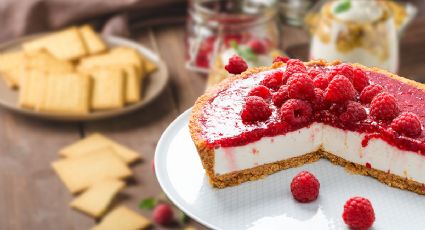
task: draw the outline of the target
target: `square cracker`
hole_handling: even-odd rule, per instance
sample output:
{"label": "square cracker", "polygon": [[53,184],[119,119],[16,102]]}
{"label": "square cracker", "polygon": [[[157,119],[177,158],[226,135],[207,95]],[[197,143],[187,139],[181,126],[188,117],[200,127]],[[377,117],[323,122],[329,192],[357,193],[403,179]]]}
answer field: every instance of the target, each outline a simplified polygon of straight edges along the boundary
{"label": "square cracker", "polygon": [[151,225],[151,223],[148,219],[129,209],[123,206],[122,206],[113,210],[105,216],[99,224],[92,228],[92,230],[134,230],[145,229]]}
{"label": "square cracker", "polygon": [[124,162],[114,154],[110,152],[99,152],[79,157],[60,160],[53,162],[52,166],[60,178],[71,193],[76,193],[88,188],[98,182],[107,179],[122,179],[131,176],[132,172]]}
{"label": "square cracker", "polygon": [[89,54],[96,54],[107,50],[107,46],[100,36],[96,33],[90,25],[84,25],[79,28],[79,29],[85,45]]}
{"label": "square cracker", "polygon": [[47,77],[45,73],[41,71],[37,70],[30,70],[26,76],[21,79],[21,88],[19,91],[19,98],[18,102],[19,106],[24,108],[33,109],[37,110],[40,106],[43,100],[46,88]]}
{"label": "square cracker", "polygon": [[47,72],[48,73],[69,73],[74,71],[74,65],[69,61],[63,60],[59,60],[46,50],[39,50],[33,52],[27,53],[27,57],[26,66],[29,69],[35,69]]}
{"label": "square cracker", "polygon": [[113,109],[120,108],[124,106],[124,92],[125,76],[122,70],[116,69],[97,68],[90,71],[90,75],[93,83],[92,88],[91,108],[95,110],[109,109]]}
{"label": "square cracker", "polygon": [[75,73],[68,73],[66,74],[51,74],[47,76],[47,80],[46,85],[44,96],[40,106],[39,105],[39,110],[53,113],[64,114],[85,114],[89,112],[89,101],[90,79],[87,75]]}
{"label": "square cracker", "polygon": [[24,52],[20,51],[13,51],[15,52],[11,52],[0,54],[0,72],[2,75],[8,86],[12,88],[17,88],[19,85],[20,78],[23,73],[25,73],[25,69],[27,58]]}
{"label": "square cracker", "polygon": [[70,206],[87,214],[93,217],[97,218],[102,216],[105,212],[109,206],[116,194],[125,187],[125,182],[113,179],[109,179],[107,180],[101,181],[94,184],[83,193],[73,200],[70,204]]}
{"label": "square cracker", "polygon": [[77,27],[72,27],[67,29],[49,34],[45,36],[40,37],[28,42],[23,43],[22,48],[27,52],[35,51],[43,49],[47,50],[57,58],[64,60],[75,60],[84,56],[88,53],[87,52],[79,31]]}
{"label": "square cracker", "polygon": [[112,148],[115,154],[126,163],[131,163],[136,161],[140,159],[139,154],[135,151],[128,148],[98,133],[94,133],[83,139],[77,142],[67,146],[60,150],[59,153],[62,156],[71,158],[76,157],[83,156],[92,153],[100,151],[108,151],[107,148]]}

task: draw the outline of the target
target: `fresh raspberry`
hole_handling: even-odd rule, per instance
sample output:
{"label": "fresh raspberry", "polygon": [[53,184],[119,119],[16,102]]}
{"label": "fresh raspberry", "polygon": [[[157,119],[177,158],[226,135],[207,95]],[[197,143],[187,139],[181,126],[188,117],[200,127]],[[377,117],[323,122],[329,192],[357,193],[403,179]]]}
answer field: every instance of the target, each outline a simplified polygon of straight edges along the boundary
{"label": "fresh raspberry", "polygon": [[290,82],[288,80],[288,93],[290,98],[302,99],[307,100],[313,99],[315,95],[314,92],[314,86],[313,81],[307,74],[301,73],[296,73],[291,77]]}
{"label": "fresh raspberry", "polygon": [[295,126],[300,125],[307,123],[312,115],[312,109],[311,105],[307,102],[302,100],[296,99],[288,99],[282,106],[280,110],[280,112],[281,120],[286,122],[291,125]]}
{"label": "fresh raspberry", "polygon": [[359,98],[362,103],[367,104],[371,102],[374,97],[378,94],[383,91],[383,87],[379,85],[374,84],[366,86],[361,92]]}
{"label": "fresh raspberry", "polygon": [[251,89],[249,93],[248,92],[248,96],[256,96],[260,97],[264,99],[267,99],[271,97],[271,95],[270,90],[266,87],[262,85],[258,85]]}
{"label": "fresh raspberry", "polygon": [[356,93],[356,92],[352,84],[348,78],[342,75],[337,75],[333,77],[325,91],[324,96],[326,101],[333,102],[342,102],[353,99],[355,97]]}
{"label": "fresh raspberry", "polygon": [[327,86],[329,85],[330,79],[328,75],[324,74],[318,74],[313,80],[314,86],[323,90],[326,90]]}
{"label": "fresh raspberry", "polygon": [[265,41],[260,39],[256,39],[252,40],[247,44],[250,48],[255,54],[265,54],[267,51],[267,45]]}
{"label": "fresh raspberry", "polygon": [[348,101],[346,106],[346,110],[339,116],[340,120],[345,123],[354,123],[360,121],[361,121],[367,118],[367,114],[365,109],[360,103],[353,101]]}
{"label": "fresh raspberry", "polygon": [[324,74],[324,72],[322,68],[318,67],[313,67],[315,68],[310,68],[308,71],[308,75],[313,79],[317,76],[321,74]]}
{"label": "fresh raspberry", "polygon": [[279,88],[283,83],[283,72],[279,71],[275,71],[277,72],[274,72],[265,76],[263,80],[261,81],[261,85],[263,85],[269,88],[274,90],[278,90]]}
{"label": "fresh raspberry", "polygon": [[313,98],[311,102],[313,110],[317,111],[321,110],[326,109],[328,105],[327,104],[324,99],[324,94],[323,90],[319,89],[320,88],[316,88],[314,89],[315,95],[314,100]]}
{"label": "fresh raspberry", "polygon": [[233,56],[229,58],[228,63],[229,64],[225,65],[225,68],[229,73],[234,74],[239,74],[245,71],[248,67],[247,63],[241,57],[237,55],[233,55]]}
{"label": "fresh raspberry", "polygon": [[393,95],[390,94],[386,92],[381,92],[381,93],[374,97],[371,103],[370,110],[370,114],[377,119],[382,120],[391,120],[395,118],[399,113],[399,109],[396,100]]}
{"label": "fresh raspberry", "polygon": [[285,101],[289,99],[288,88],[288,86],[286,85],[282,85],[277,92],[273,94],[272,99],[273,103],[278,107],[280,107]]}
{"label": "fresh raspberry", "polygon": [[273,63],[277,62],[281,62],[286,63],[289,59],[289,57],[278,56],[274,59]]}
{"label": "fresh raspberry", "polygon": [[287,79],[296,73],[307,73],[307,70],[302,61],[301,61],[297,59],[291,59],[286,62],[286,69],[284,75],[284,79]]}
{"label": "fresh raspberry", "polygon": [[422,130],[421,124],[419,119],[417,115],[413,113],[409,112],[402,112],[398,117],[393,120],[391,124],[391,128],[398,133],[409,137],[415,137],[421,134]]}
{"label": "fresh raspberry", "polygon": [[161,225],[165,225],[170,223],[173,219],[173,211],[171,207],[167,204],[158,204],[153,211],[153,218],[155,222]]}
{"label": "fresh raspberry", "polygon": [[313,201],[317,199],[319,193],[320,185],[319,181],[317,179],[314,175],[307,171],[303,171],[299,173],[298,173],[293,179],[290,186],[291,192],[294,198],[298,201],[302,203],[305,203]]}
{"label": "fresh raspberry", "polygon": [[342,64],[335,66],[334,67],[329,73],[330,76],[333,77],[337,75],[342,75],[346,77],[352,82],[353,82],[353,68],[351,65],[343,63],[344,64]]}
{"label": "fresh raspberry", "polygon": [[267,120],[270,116],[272,112],[265,100],[263,98],[256,96],[248,96],[245,100],[245,104],[242,110],[241,116],[243,121],[246,122],[251,122],[262,121]]}
{"label": "fresh raspberry", "polygon": [[371,203],[368,199],[361,197],[352,197],[345,203],[342,217],[344,221],[350,228],[357,229],[363,229],[361,230],[369,229],[375,221],[375,215],[374,210]]}
{"label": "fresh raspberry", "polygon": [[369,80],[366,74],[363,70],[359,68],[355,68],[353,71],[353,76],[352,80],[354,88],[360,93],[365,87],[369,85]]}

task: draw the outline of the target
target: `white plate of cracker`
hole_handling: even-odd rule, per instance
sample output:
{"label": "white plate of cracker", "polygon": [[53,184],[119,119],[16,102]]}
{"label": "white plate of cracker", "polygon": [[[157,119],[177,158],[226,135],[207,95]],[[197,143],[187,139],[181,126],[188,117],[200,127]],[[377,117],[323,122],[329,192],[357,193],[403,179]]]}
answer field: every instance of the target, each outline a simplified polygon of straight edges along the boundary
{"label": "white plate of cracker", "polygon": [[89,26],[85,25],[80,27],[71,27],[63,30],[45,34],[25,37],[0,45],[0,89],[0,105],[11,110],[36,117],[66,121],[79,121],[94,120],[113,117],[134,111],[146,105],[159,95],[166,85],[168,80],[168,72],[165,64],[154,52],[135,42],[122,38],[111,36],[100,36]]}

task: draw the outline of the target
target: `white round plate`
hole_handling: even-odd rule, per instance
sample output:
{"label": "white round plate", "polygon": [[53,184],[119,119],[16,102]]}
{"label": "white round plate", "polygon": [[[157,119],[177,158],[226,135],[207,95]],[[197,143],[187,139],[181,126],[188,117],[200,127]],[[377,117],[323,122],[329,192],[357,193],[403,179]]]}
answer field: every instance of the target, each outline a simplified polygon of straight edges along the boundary
{"label": "white round plate", "polygon": [[[349,174],[343,168],[332,164],[325,160],[276,173],[261,180],[245,183],[238,186],[221,189],[211,188],[189,133],[188,124],[190,109],[176,119],[164,132],[157,146],[155,154],[155,163],[156,175],[163,190],[173,203],[193,219],[212,229],[263,229],[267,230],[280,229],[348,229],[342,219],[343,204],[352,196],[362,196],[367,198],[372,202],[376,215],[376,220],[372,229],[407,229],[412,230],[425,228],[425,196],[387,186],[370,177]],[[321,184],[319,199],[313,202],[304,204],[296,202],[292,197],[290,190],[290,183],[294,175],[303,170],[307,170],[316,175]]]}

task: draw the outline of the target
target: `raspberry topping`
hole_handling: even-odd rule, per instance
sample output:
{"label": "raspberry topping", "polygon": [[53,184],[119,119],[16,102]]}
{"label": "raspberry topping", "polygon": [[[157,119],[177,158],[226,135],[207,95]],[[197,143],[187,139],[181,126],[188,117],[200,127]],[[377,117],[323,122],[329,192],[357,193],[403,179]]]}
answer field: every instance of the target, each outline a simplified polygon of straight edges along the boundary
{"label": "raspberry topping", "polygon": [[297,73],[292,75],[287,84],[288,84],[288,90],[289,96],[290,98],[303,99],[313,99],[315,95],[314,92],[314,86],[313,81],[307,74],[301,73]]}
{"label": "raspberry topping", "polygon": [[319,89],[320,88],[316,88],[314,89],[315,95],[314,99],[312,99],[311,104],[312,104],[312,108],[317,111],[320,110],[326,109],[328,105],[324,100],[324,94],[323,90]]}
{"label": "raspberry topping", "polygon": [[308,75],[313,79],[320,74],[324,74],[324,73],[323,69],[315,67],[308,70]]}
{"label": "raspberry topping", "polygon": [[409,112],[403,112],[396,118],[395,118],[391,124],[391,128],[398,133],[409,137],[415,137],[419,135],[422,131],[422,129],[421,124],[417,115],[413,113]]}
{"label": "raspberry topping", "polygon": [[262,121],[267,120],[270,116],[272,112],[265,100],[263,98],[256,96],[248,96],[245,100],[245,104],[242,111],[241,116],[242,120],[245,122],[251,122]]}
{"label": "raspberry topping", "polygon": [[359,68],[355,68],[353,71],[353,76],[352,81],[353,79],[353,85],[356,90],[360,93],[365,87],[369,85],[369,80],[366,74],[363,70]]}
{"label": "raspberry topping", "polygon": [[298,201],[302,203],[305,203],[313,201],[317,199],[319,193],[320,185],[319,181],[317,179],[314,175],[307,171],[302,171],[294,177],[292,181],[290,186],[291,192],[294,198]]}
{"label": "raspberry topping", "polygon": [[270,74],[269,74],[266,76],[264,78],[261,83],[263,85],[269,88],[274,90],[278,90],[279,88],[283,83],[283,72],[277,71]]}
{"label": "raspberry topping", "polygon": [[386,92],[382,92],[373,98],[370,108],[370,114],[377,119],[382,120],[391,120],[395,118],[399,113],[399,109],[396,100],[393,95],[390,94]]}
{"label": "raspberry topping", "polygon": [[342,102],[353,99],[355,97],[356,93],[356,92],[352,84],[348,78],[342,75],[337,75],[333,77],[325,91],[324,96],[326,101],[333,102]]}
{"label": "raspberry topping", "polygon": [[291,59],[286,62],[286,64],[287,64],[285,72],[285,79],[287,79],[293,75],[291,74],[300,73],[307,73],[306,67],[304,66],[303,62],[297,59]]}
{"label": "raspberry topping", "polygon": [[371,102],[374,97],[378,94],[383,91],[383,87],[379,85],[374,84],[366,86],[361,92],[359,98],[362,103],[367,104]]}
{"label": "raspberry topping", "polygon": [[227,65],[225,65],[225,68],[229,73],[234,74],[239,74],[245,71],[248,67],[247,63],[241,57],[237,55],[233,55],[229,60]]}
{"label": "raspberry topping", "polygon": [[271,97],[271,95],[270,90],[266,87],[262,85],[258,85],[251,89],[249,93],[248,92],[248,96],[256,96],[260,97],[264,99],[267,99]]}
{"label": "raspberry topping", "polygon": [[329,73],[331,77],[333,77],[337,75],[342,75],[346,77],[352,82],[353,80],[353,68],[351,65],[343,63],[343,64],[338,65],[333,68]]}
{"label": "raspberry topping", "polygon": [[345,203],[344,208],[343,214],[342,216],[345,223],[351,228],[356,229],[360,229],[364,230],[371,227],[375,220],[375,215],[374,210],[371,203],[368,199],[361,197],[352,197]]}
{"label": "raspberry topping", "polygon": [[301,125],[307,123],[310,119],[312,115],[312,110],[311,105],[307,102],[302,100],[296,99],[288,99],[282,106],[280,110],[281,120],[288,123],[289,124],[294,126]]}
{"label": "raspberry topping", "polygon": [[277,92],[273,94],[272,99],[273,103],[278,107],[280,107],[285,101],[289,99],[288,88],[288,86],[286,85],[282,85]]}
{"label": "raspberry topping", "polygon": [[255,54],[265,54],[267,51],[267,45],[265,41],[260,39],[254,39],[256,40],[252,40],[247,44],[250,48]]}
{"label": "raspberry topping", "polygon": [[273,63],[277,62],[281,62],[285,63],[290,59],[288,57],[278,56],[274,59]]}
{"label": "raspberry topping", "polygon": [[171,207],[167,204],[160,204],[156,206],[153,212],[153,218],[155,222],[161,225],[165,225],[170,223],[173,219],[173,211]]}
{"label": "raspberry topping", "polygon": [[367,118],[367,114],[365,109],[360,103],[352,101],[348,101],[347,106],[346,104],[346,109],[339,117],[342,122],[347,123],[354,123],[360,121],[361,121]]}
{"label": "raspberry topping", "polygon": [[330,77],[328,75],[324,74],[318,74],[318,75],[314,77],[313,82],[315,87],[318,88],[323,89],[321,90],[326,90],[327,86],[328,86],[330,81]]}

